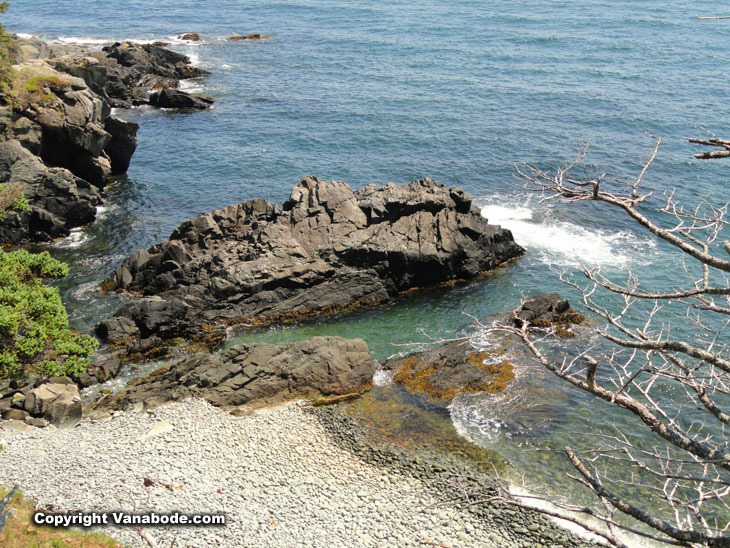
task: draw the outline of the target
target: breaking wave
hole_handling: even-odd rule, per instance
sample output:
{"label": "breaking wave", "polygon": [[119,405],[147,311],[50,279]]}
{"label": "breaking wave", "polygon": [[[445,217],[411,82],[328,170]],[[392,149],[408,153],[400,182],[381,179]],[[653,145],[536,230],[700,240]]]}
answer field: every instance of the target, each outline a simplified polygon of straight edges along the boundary
{"label": "breaking wave", "polygon": [[542,262],[549,265],[576,266],[582,262],[591,266],[602,266],[625,267],[631,262],[635,263],[641,257],[645,257],[656,245],[652,240],[644,239],[629,231],[615,231],[585,227],[571,222],[554,219],[550,210],[540,211],[524,205],[509,206],[490,204],[482,208],[481,213],[490,223],[499,225],[510,230],[516,241]]}

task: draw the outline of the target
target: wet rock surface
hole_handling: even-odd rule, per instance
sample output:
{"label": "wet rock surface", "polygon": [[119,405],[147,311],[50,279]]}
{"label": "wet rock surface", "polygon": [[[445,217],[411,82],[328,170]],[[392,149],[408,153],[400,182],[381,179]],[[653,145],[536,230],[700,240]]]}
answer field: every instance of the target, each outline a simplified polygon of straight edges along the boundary
{"label": "wet rock surface", "polygon": [[536,295],[524,301],[511,319],[512,324],[520,328],[526,323],[531,326],[539,328],[554,328],[556,335],[561,338],[571,338],[575,336],[569,326],[585,323],[586,319],[583,315],[573,310],[568,300],[563,298],[558,293]]}
{"label": "wet rock surface", "polygon": [[[231,324],[262,325],[305,318],[388,301],[404,290],[456,280],[473,278],[524,252],[514,241],[510,232],[488,224],[463,191],[437,184],[429,178],[404,185],[368,186],[355,192],[343,182],[325,182],[309,176],[293,188],[290,199],[280,207],[259,199],[203,214],[180,225],[166,241],[131,256],[119,266],[107,284],[139,295],[97,327],[97,334],[108,343],[119,344],[138,328],[140,339],[156,337],[166,340],[184,336],[194,339]],[[119,322],[124,320],[125,328],[119,332]]]}
{"label": "wet rock surface", "polygon": [[403,358],[393,358],[385,362],[384,368],[392,370],[394,374],[394,382],[403,385],[411,391],[425,393],[433,399],[448,403],[458,394],[464,392],[478,392],[499,393],[505,390],[508,383],[514,379],[513,365],[503,357],[505,349],[482,351],[478,351],[471,346],[467,340],[449,342],[437,348],[409,355]]}
{"label": "wet rock surface", "polygon": [[146,408],[191,396],[200,397],[217,406],[243,406],[255,407],[307,396],[342,395],[364,390],[369,386],[376,366],[369,353],[367,345],[362,339],[343,339],[339,337],[314,337],[294,343],[280,344],[256,343],[235,346],[220,354],[192,356],[164,367],[136,383],[126,391],[102,398],[94,407],[93,412],[124,409],[137,406]]}

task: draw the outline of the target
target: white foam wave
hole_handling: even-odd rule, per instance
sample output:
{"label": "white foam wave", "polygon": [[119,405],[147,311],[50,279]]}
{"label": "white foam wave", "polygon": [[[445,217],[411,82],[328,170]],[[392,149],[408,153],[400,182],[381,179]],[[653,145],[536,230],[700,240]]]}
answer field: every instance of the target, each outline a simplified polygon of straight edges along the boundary
{"label": "white foam wave", "polygon": [[111,43],[112,41],[108,39],[104,39],[87,37],[77,37],[73,36],[69,37],[64,36],[60,36],[57,40],[62,43],[66,44],[89,45],[105,45]]}
{"label": "white foam wave", "polygon": [[220,69],[225,70],[231,70],[232,68],[232,66],[228,64],[225,63],[220,66]]}
{"label": "white foam wave", "polygon": [[69,235],[57,244],[58,247],[67,248],[75,248],[80,246],[90,238],[81,228],[75,228],[70,230]]}
{"label": "white foam wave", "polygon": [[96,209],[96,221],[100,220],[104,218],[108,215],[110,209],[109,206],[97,206]]}
{"label": "white foam wave", "polygon": [[485,441],[494,442],[507,425],[500,419],[499,410],[505,399],[504,395],[479,394],[475,395],[462,393],[456,396],[448,407],[452,423],[455,429],[460,436],[475,444],[483,445]]}
{"label": "white foam wave", "polygon": [[99,292],[99,281],[94,281],[81,284],[76,288],[72,292],[75,299],[79,301],[86,302],[90,301],[94,298],[96,293]]}
{"label": "white foam wave", "polygon": [[19,38],[24,39],[28,39],[33,38],[33,36],[32,34],[24,33],[16,33],[16,36]]}
{"label": "white foam wave", "polygon": [[542,221],[535,220],[535,211],[527,206],[509,207],[491,204],[482,208],[481,213],[492,224],[497,224],[510,230],[518,243],[534,253],[546,264],[557,264],[576,266],[582,262],[588,265],[595,266],[603,265],[621,267],[625,266],[631,261],[636,262],[637,257],[645,256],[646,251],[656,245],[651,240],[643,240],[636,235],[627,231],[613,231],[592,229],[569,222],[546,219]]}
{"label": "white foam wave", "polygon": [[372,381],[374,386],[381,387],[388,386],[392,384],[393,373],[394,372],[382,369],[377,369],[374,374]]}
{"label": "white foam wave", "polygon": [[179,81],[178,89],[191,93],[198,93],[203,91],[206,89],[203,81],[199,79],[188,79],[184,80]]}
{"label": "white foam wave", "polygon": [[166,37],[165,41],[169,41],[170,43],[178,45],[183,45],[196,47],[201,45],[205,43],[205,40],[197,41],[185,40],[180,37],[183,35],[179,35],[175,36],[170,36]]}

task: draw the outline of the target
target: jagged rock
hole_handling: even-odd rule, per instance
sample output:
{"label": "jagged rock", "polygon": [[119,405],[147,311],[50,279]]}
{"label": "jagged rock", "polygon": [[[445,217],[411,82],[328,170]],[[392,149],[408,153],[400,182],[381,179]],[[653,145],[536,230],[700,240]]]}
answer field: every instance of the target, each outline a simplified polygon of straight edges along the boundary
{"label": "jagged rock", "polygon": [[66,169],[48,167],[17,140],[0,141],[0,181],[10,181],[23,184],[25,197],[31,206],[26,212],[6,211],[4,220],[0,225],[0,242],[18,245],[28,240],[35,241],[47,241],[67,234],[71,228],[84,225],[94,220],[97,206],[102,203],[98,188],[77,177]]}
{"label": "jagged rock", "polygon": [[437,348],[400,358],[393,358],[384,363],[384,368],[394,371],[394,382],[401,384],[413,392],[422,392],[434,399],[449,402],[458,394],[464,392],[479,392],[498,393],[505,390],[507,384],[514,379],[513,365],[503,357],[505,349],[482,351],[475,350],[467,341],[451,341]]}
{"label": "jagged rock", "polygon": [[[114,316],[132,320],[143,338],[204,337],[218,326],[242,323],[258,325],[303,318],[386,302],[403,290],[473,277],[525,252],[508,231],[488,224],[463,191],[437,184],[429,178],[404,185],[368,186],[355,192],[343,182],[325,182],[309,176],[296,185],[282,209],[263,200],[252,200],[199,216],[178,226],[169,239],[126,259],[108,282],[114,287],[135,289],[145,293],[122,307]],[[117,343],[103,322],[96,333],[107,342]]]}
{"label": "jagged rock", "polygon": [[571,325],[584,323],[586,319],[583,315],[573,310],[568,300],[563,298],[556,293],[536,295],[523,302],[520,308],[511,319],[512,323],[517,327],[522,327],[526,321],[532,326],[540,328],[554,327],[557,335],[562,338],[571,338],[575,335],[568,329]]}
{"label": "jagged rock", "polygon": [[205,95],[194,94],[172,89],[164,89],[150,95],[149,104],[159,108],[199,110],[208,109],[214,102],[213,98]]}
{"label": "jagged rock", "polygon": [[104,150],[109,158],[112,175],[125,173],[129,166],[133,154],[136,149],[138,142],[136,134],[139,127],[138,123],[124,121],[114,116],[109,116],[104,121],[104,127],[111,137],[110,141],[107,145]]}
{"label": "jagged rock", "polygon": [[222,354],[212,355],[196,355],[179,361],[138,382],[126,391],[104,398],[97,403],[96,410],[124,409],[138,405],[148,408],[173,400],[179,400],[190,396],[201,397],[218,406],[259,406],[313,395],[349,394],[369,387],[376,365],[369,353],[367,345],[362,339],[343,339],[339,337],[314,337],[302,341],[280,344],[256,343],[232,347]]}
{"label": "jagged rock", "polygon": [[0,243],[17,245],[30,241],[46,241],[68,234],[71,229],[92,222],[96,215],[96,207],[102,203],[99,191],[112,175],[125,172],[136,146],[137,125],[109,115],[111,110],[106,101],[91,90],[83,80],[57,71],[41,61],[36,60],[15,67],[26,95],[20,95],[17,105],[0,107],[0,182],[14,182],[22,185],[30,208],[24,212],[9,210],[0,226]]}
{"label": "jagged rock", "polygon": [[89,88],[104,99],[113,107],[127,108],[136,105],[149,103],[150,97],[149,89],[177,88],[181,79],[196,78],[209,74],[209,72],[191,65],[187,56],[168,50],[158,44],[136,44],[129,42],[118,43],[105,47],[100,51],[92,51],[73,45],[58,46],[45,43],[35,38],[18,39],[19,48],[16,54],[19,62],[41,59],[52,65],[55,69],[84,80]]}
{"label": "jagged rock", "polygon": [[69,384],[61,384],[57,382],[47,382],[29,391],[26,397],[24,409],[33,415],[42,417],[57,427],[66,427],[75,425],[82,418],[82,407],[78,387],[71,380]]}
{"label": "jagged rock", "polygon": [[116,341],[130,341],[138,338],[140,334],[140,330],[136,325],[134,321],[125,317],[112,317],[101,322],[97,325],[96,330],[97,335],[103,340]]}

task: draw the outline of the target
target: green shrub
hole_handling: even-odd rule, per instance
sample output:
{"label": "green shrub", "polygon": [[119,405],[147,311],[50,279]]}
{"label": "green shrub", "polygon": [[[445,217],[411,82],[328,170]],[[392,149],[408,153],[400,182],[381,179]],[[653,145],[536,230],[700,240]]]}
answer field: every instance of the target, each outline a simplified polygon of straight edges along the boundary
{"label": "green shrub", "polygon": [[54,259],[46,252],[35,254],[22,250],[7,252],[0,250],[0,379],[35,374],[50,376],[59,375],[74,375],[86,369],[97,342],[94,338],[69,329],[67,314],[56,288],[46,286],[42,280],[46,278],[60,278],[68,274],[68,265]]}

